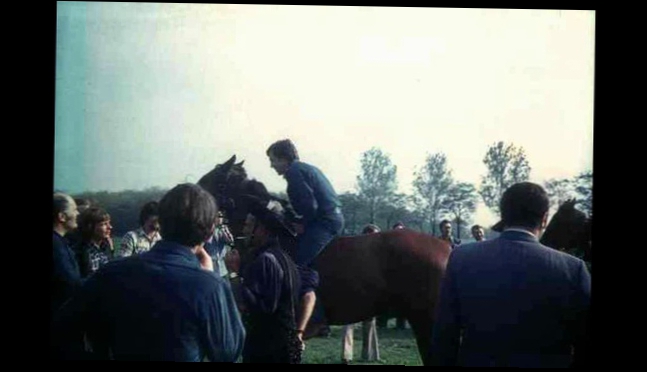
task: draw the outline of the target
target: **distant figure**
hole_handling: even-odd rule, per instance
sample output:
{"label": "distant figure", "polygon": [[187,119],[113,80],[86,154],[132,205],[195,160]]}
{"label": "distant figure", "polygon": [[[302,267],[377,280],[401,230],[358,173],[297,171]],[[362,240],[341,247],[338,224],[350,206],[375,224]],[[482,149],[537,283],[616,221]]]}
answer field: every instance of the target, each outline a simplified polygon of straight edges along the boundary
{"label": "distant figure", "polygon": [[405,227],[403,223],[402,222],[398,222],[396,223],[392,226],[392,228],[393,230],[402,229],[406,228]]}
{"label": "distant figure", "polygon": [[[362,322],[362,359],[366,361],[375,361],[380,360],[379,346],[376,328],[376,319],[374,318]],[[353,336],[355,324],[344,325],[343,331],[342,344],[342,363],[347,364],[351,363],[353,359],[353,355],[354,341]],[[368,234],[379,233],[380,231],[379,227],[373,224],[369,224],[363,228],[362,234]]]}
{"label": "distant figure", "polygon": [[142,253],[150,250],[155,243],[161,240],[158,208],[160,203],[152,201],[145,204],[140,211],[139,222],[141,227],[137,230],[128,232],[123,238],[121,242],[121,246],[118,253],[118,257],[126,257]]}
{"label": "distant figure", "polygon": [[472,235],[477,242],[484,241],[485,239],[485,235],[484,228],[477,224],[473,226],[472,225],[471,231]]}
{"label": "distant figure", "polygon": [[74,253],[65,237],[70,232],[76,230],[78,226],[77,222],[78,212],[76,204],[72,198],[68,195],[60,193],[53,193],[53,240],[51,288],[51,314],[53,315],[72,295],[81,284],[82,282],[77,260]]}
{"label": "distant figure", "polygon": [[591,277],[584,262],[576,257],[554,250],[539,243],[538,237],[547,224],[549,200],[545,190],[537,184],[522,181],[505,190],[500,202],[503,231],[498,238],[483,242],[466,244],[450,254],[437,306],[429,357],[435,366],[556,368],[582,365],[585,360],[586,327],[590,303]]}
{"label": "distant figure", "polygon": [[441,231],[441,234],[440,239],[442,239],[448,241],[451,245],[452,249],[461,244],[461,241],[458,239],[454,239],[451,234],[452,232],[452,228],[451,223],[450,221],[445,219],[440,222],[439,227]]}
{"label": "distant figure", "polygon": [[113,242],[111,236],[112,227],[110,223],[110,216],[103,208],[93,207],[84,211],[79,217],[79,230],[81,234],[81,240],[80,245],[77,249],[81,275],[84,278],[96,272],[102,266],[108,262],[113,258]]}
{"label": "distant figure", "polygon": [[331,183],[321,170],[314,166],[300,161],[297,149],[291,140],[285,139],[273,143],[266,151],[273,169],[287,180],[287,193],[290,202],[296,213],[302,217],[299,222],[293,223],[293,227],[297,234],[297,246],[294,260],[299,268],[302,284],[301,306],[298,326],[298,330],[305,330],[306,326],[313,315],[313,323],[324,324],[323,313],[320,303],[315,311],[316,298],[315,291],[319,284],[319,276],[312,266],[313,261],[330,241],[339,235],[343,229],[344,219],[340,209],[341,205],[338,196]]}
{"label": "distant figure", "polygon": [[290,236],[291,232],[279,216],[259,203],[250,206],[250,213],[247,217],[243,232],[247,239],[249,251],[245,260],[247,264],[240,268],[240,260],[226,260],[232,273],[241,272],[243,306],[246,311],[246,324],[247,336],[243,356],[243,363],[277,363],[300,364],[303,344],[297,335],[296,314],[298,307],[300,280],[296,265],[279,243],[279,237],[283,234]]}
{"label": "distant figure", "polygon": [[214,271],[223,278],[228,279],[228,271],[225,264],[225,256],[230,252],[232,247],[234,244],[234,238],[225,223],[224,225],[224,219],[222,211],[219,211],[216,222],[216,227],[214,232],[206,242],[205,245],[205,249],[212,258],[214,265]]}
{"label": "distant figure", "polygon": [[[81,356],[87,359],[126,361],[177,361],[197,362],[205,360],[216,362],[234,362],[242,355],[245,333],[229,284],[213,272],[213,262],[203,247],[204,241],[214,232],[217,207],[213,197],[199,186],[192,184],[180,184],[166,193],[159,204],[159,221],[163,238],[150,251],[111,262],[101,267],[94,275],[90,276],[77,295],[63,307],[53,323],[52,334],[61,359],[77,359]],[[76,341],[85,334],[89,348]]]}

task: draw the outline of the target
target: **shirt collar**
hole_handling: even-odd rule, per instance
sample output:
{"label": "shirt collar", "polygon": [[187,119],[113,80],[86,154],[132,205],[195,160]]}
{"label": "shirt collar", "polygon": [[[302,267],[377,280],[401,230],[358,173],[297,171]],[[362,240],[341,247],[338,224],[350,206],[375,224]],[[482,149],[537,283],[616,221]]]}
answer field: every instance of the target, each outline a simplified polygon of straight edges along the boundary
{"label": "shirt collar", "polygon": [[501,233],[501,237],[513,240],[517,240],[534,241],[534,242],[538,241],[538,237],[526,229],[522,227],[517,227],[513,226],[508,228],[507,228]]}
{"label": "shirt collar", "polygon": [[536,237],[533,233],[524,228],[520,227],[513,227],[515,226],[504,229],[504,233],[506,231],[512,231],[521,232],[527,234],[531,236]]}
{"label": "shirt collar", "polygon": [[143,254],[160,255],[169,256],[177,258],[184,262],[188,263],[190,266],[194,266],[201,267],[199,261],[197,257],[192,251],[191,247],[185,246],[178,243],[173,242],[169,241],[161,240],[154,245],[151,250]]}
{"label": "shirt collar", "polygon": [[286,171],[283,175],[283,177],[287,179],[287,177],[290,172],[295,166],[295,164],[299,162],[299,160],[294,160],[288,167]]}

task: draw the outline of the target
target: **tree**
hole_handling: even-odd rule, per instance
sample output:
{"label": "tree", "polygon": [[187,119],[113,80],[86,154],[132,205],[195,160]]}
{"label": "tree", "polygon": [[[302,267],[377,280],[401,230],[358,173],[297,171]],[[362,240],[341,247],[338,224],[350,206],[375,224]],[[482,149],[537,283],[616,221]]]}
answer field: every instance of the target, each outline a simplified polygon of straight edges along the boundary
{"label": "tree", "polygon": [[446,156],[442,153],[436,153],[438,154],[428,155],[424,166],[419,170],[414,173],[415,178],[413,182],[416,198],[416,204],[420,206],[421,210],[428,220],[431,226],[431,230],[435,236],[436,232],[438,219],[444,202],[447,197],[448,191],[453,183],[451,171],[447,169],[446,160]]}
{"label": "tree", "polygon": [[116,192],[109,192],[105,191],[95,192],[88,192],[72,195],[76,198],[86,198],[91,200],[92,205],[104,208],[110,214],[113,236],[121,236],[127,232],[135,229],[139,227],[139,215],[141,207],[146,203],[150,201],[160,201],[168,190],[155,187],[142,190],[127,190]]}
{"label": "tree", "polygon": [[456,235],[460,240],[461,234],[461,225],[471,222],[471,218],[475,211],[478,199],[478,195],[475,186],[469,183],[460,182],[453,185],[449,188],[447,197],[442,206],[442,210],[451,216],[457,228]]}
{"label": "tree", "polygon": [[485,177],[483,175],[479,193],[487,206],[498,215],[500,214],[499,207],[499,202],[504,191],[513,184],[520,182],[527,181],[531,170],[523,148],[521,147],[516,147],[512,144],[506,145],[504,142],[500,141],[489,147],[483,162],[486,166],[488,171]]}
{"label": "tree", "polygon": [[374,223],[378,211],[393,200],[397,186],[397,178],[396,180],[397,167],[393,165],[388,155],[384,153],[378,148],[374,147],[362,154],[361,163],[362,172],[357,177],[357,188],[360,198],[366,202],[368,209],[369,222]]}
{"label": "tree", "polygon": [[339,195],[339,199],[342,205],[341,209],[344,216],[344,228],[343,235],[352,235],[359,234],[362,228],[365,224],[367,212],[366,211],[366,206],[357,194],[349,192],[344,193]]}
{"label": "tree", "polygon": [[574,181],[575,187],[575,192],[578,194],[581,207],[591,218],[592,214],[592,194],[593,172],[589,170],[590,171],[586,171],[575,177]]}
{"label": "tree", "polygon": [[416,228],[421,232],[425,232],[424,226],[426,219],[426,213],[424,207],[424,203],[421,198],[414,194],[407,197],[407,201],[411,207],[412,211],[409,216],[410,227]]}
{"label": "tree", "polygon": [[379,212],[380,219],[383,224],[379,225],[382,230],[390,229],[392,225],[398,221],[402,221],[406,226],[409,219],[411,213],[406,207],[406,195],[402,194],[395,194],[392,199],[388,204],[384,205],[384,208]]}
{"label": "tree", "polygon": [[574,197],[575,189],[575,183],[573,179],[564,178],[566,179],[551,179],[543,183],[550,200],[550,208],[555,212],[556,210],[562,203],[571,198]]}

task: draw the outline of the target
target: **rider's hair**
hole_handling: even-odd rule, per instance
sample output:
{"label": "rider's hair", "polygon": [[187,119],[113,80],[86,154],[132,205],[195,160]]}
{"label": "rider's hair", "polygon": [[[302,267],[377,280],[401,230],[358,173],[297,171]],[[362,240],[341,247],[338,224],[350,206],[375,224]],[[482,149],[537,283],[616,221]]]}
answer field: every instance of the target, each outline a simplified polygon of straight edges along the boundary
{"label": "rider's hair", "polygon": [[293,142],[289,139],[285,139],[274,142],[272,145],[270,145],[266,152],[268,156],[271,154],[278,158],[287,160],[291,163],[299,160],[299,156],[296,147]]}

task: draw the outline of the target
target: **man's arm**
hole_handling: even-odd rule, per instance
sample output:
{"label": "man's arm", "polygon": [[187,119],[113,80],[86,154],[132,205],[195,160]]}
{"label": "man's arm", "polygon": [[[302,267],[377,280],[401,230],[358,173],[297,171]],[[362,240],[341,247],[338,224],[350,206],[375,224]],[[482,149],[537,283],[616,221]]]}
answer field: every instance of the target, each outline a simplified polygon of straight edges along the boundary
{"label": "man's arm", "polygon": [[69,248],[66,246],[59,244],[54,244],[54,250],[53,259],[54,263],[53,272],[56,278],[63,283],[66,289],[66,296],[67,298],[71,297],[76,290],[82,283],[78,263],[76,262],[76,258],[73,252],[68,252]]}
{"label": "man's arm", "polygon": [[202,329],[201,338],[204,352],[209,361],[216,362],[235,362],[242,354],[245,338],[245,330],[231,290],[228,284],[222,278],[217,278],[218,286],[207,295],[206,301],[203,305],[203,311],[205,323]]}
{"label": "man's arm", "polygon": [[269,255],[263,254],[245,271],[246,276],[243,279],[242,296],[247,308],[253,311],[259,311],[265,313],[273,313],[277,308],[280,298],[284,272],[274,257]]}
{"label": "man's arm", "polygon": [[431,364],[435,366],[455,366],[457,362],[461,331],[460,324],[460,310],[455,285],[455,266],[454,253],[452,253],[448,262],[445,275],[441,284],[441,292],[438,300],[429,353]]}

